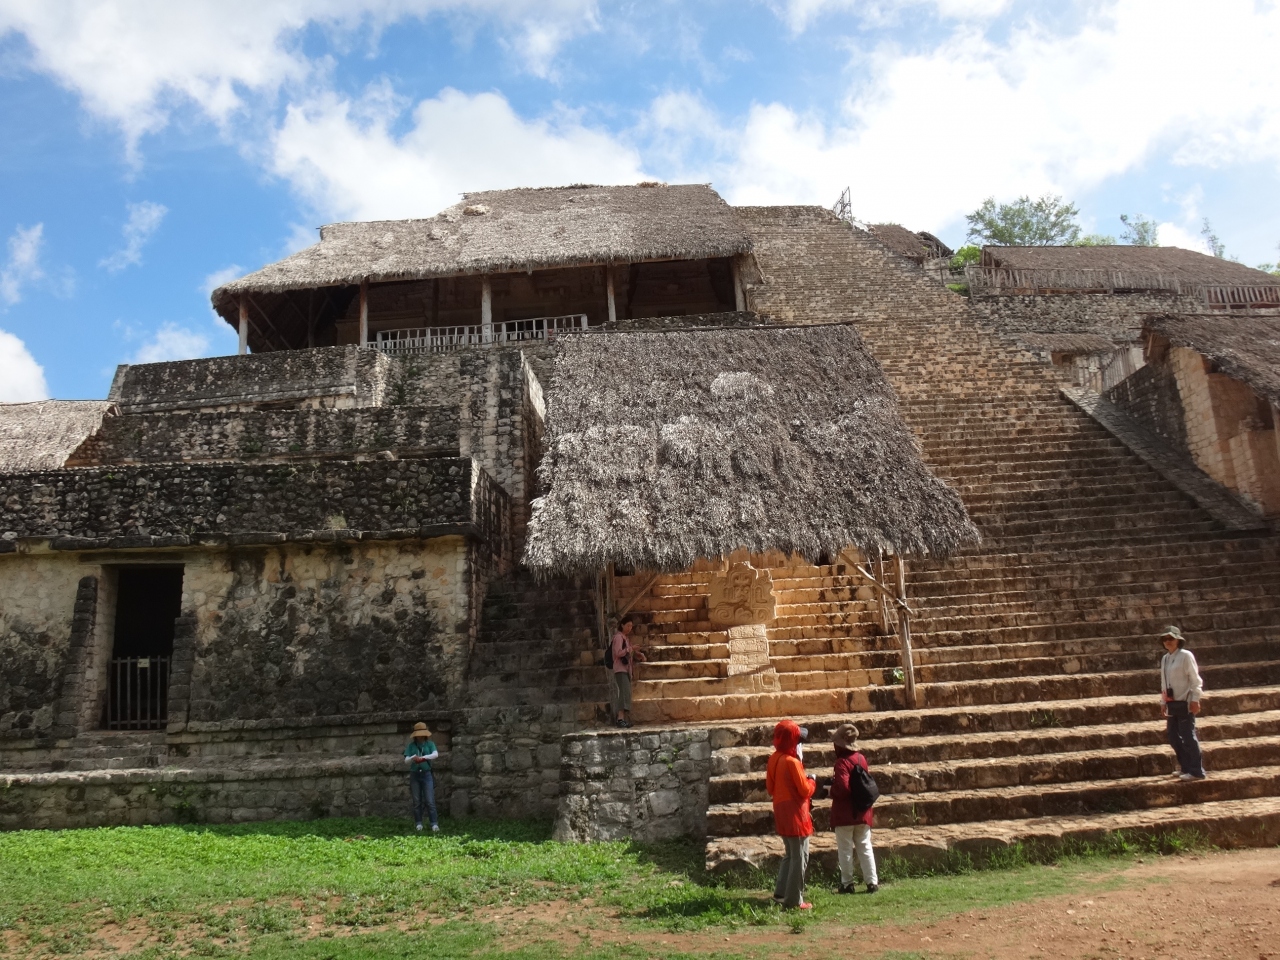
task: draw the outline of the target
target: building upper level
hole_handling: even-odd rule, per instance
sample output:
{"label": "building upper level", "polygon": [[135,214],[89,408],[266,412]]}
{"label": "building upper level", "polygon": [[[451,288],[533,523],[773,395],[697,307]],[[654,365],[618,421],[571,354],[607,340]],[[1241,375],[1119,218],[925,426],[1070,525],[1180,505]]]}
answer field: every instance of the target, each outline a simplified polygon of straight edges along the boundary
{"label": "building upper level", "polygon": [[240,332],[241,353],[353,344],[368,345],[392,354],[445,351],[461,346],[544,338],[566,329],[579,329],[617,319],[705,314],[745,309],[740,272],[752,249],[751,237],[732,208],[710,186],[649,183],[629,186],[579,186],[474,192],[452,207],[429,219],[330,224],[322,229],[320,243],[214,290],[213,308]]}

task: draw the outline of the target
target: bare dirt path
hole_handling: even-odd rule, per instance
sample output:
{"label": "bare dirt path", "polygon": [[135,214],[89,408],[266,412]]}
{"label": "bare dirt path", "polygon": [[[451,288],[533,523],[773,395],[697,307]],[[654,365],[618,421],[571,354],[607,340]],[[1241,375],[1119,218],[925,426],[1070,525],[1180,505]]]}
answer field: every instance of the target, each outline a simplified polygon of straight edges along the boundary
{"label": "bare dirt path", "polygon": [[[680,933],[639,932],[602,917],[570,917],[557,930],[527,929],[527,939],[600,946],[609,942],[641,946],[655,952],[798,956],[814,959],[827,957],[970,958],[985,960],[1033,960],[1037,958],[1106,960],[1280,960],[1280,848],[1152,858],[1115,871],[1105,871],[1076,893],[1007,906],[976,910],[918,924],[851,927],[818,922],[798,935],[780,927]],[[515,917],[514,939],[523,940]]]}

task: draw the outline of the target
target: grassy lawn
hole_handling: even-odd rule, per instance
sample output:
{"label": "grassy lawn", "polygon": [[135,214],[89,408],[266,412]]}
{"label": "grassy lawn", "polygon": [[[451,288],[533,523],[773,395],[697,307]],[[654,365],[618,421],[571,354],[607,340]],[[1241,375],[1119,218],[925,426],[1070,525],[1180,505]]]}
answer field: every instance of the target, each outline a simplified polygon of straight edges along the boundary
{"label": "grassy lawn", "polygon": [[1047,864],[1030,863],[1016,851],[1000,869],[973,870],[961,861],[930,876],[889,864],[880,894],[849,897],[829,893],[830,879],[810,872],[811,913],[781,913],[768,902],[769,878],[757,876],[731,883],[712,882],[701,869],[701,845],[559,844],[549,840],[549,824],[518,822],[445,821],[439,835],[416,835],[401,820],[334,820],[230,826],[145,827],[0,834],[0,957],[68,956],[314,958],[498,958],[665,958],[687,956],[760,957],[792,954],[789,937],[804,957],[843,955],[822,932],[866,923],[905,923],[1121,882],[1117,874],[1135,852],[1122,843]]}

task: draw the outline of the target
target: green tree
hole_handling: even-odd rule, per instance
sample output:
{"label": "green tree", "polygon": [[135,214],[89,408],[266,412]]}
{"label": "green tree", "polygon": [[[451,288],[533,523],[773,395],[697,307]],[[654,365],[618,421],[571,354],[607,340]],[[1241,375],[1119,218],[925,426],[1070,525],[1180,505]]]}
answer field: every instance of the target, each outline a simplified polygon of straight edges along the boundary
{"label": "green tree", "polygon": [[[1280,259],[1275,263],[1263,263],[1258,265],[1257,269],[1271,274],[1276,276],[1280,276]],[[1280,250],[1280,244],[1277,244],[1277,250]]]}
{"label": "green tree", "polygon": [[1126,225],[1122,235],[1122,241],[1130,245],[1151,247],[1159,246],[1158,235],[1158,223],[1153,218],[1149,218],[1142,214],[1138,214],[1132,217],[1127,214],[1121,214],[1119,219]]}
{"label": "green tree", "polygon": [[967,239],[982,244],[1013,246],[1036,246],[1069,245],[1079,240],[1081,231],[1076,219],[1080,211],[1072,204],[1064,202],[1060,196],[1047,194],[1035,200],[1025,195],[1011,203],[997,204],[994,197],[988,197],[977,210],[966,216],[969,227]]}
{"label": "green tree", "polygon": [[1116,245],[1116,238],[1110,235],[1096,234],[1089,234],[1080,237],[1070,245],[1083,247],[1096,246],[1103,246]]}
{"label": "green tree", "polygon": [[1213,256],[1221,259],[1226,257],[1225,249],[1225,245],[1214,232],[1209,219],[1206,217],[1203,221],[1203,225],[1201,233],[1210,249]]}
{"label": "green tree", "polygon": [[950,262],[951,268],[955,270],[963,270],[969,263],[977,263],[981,258],[981,247],[974,245],[966,245],[958,249],[953,256]]}

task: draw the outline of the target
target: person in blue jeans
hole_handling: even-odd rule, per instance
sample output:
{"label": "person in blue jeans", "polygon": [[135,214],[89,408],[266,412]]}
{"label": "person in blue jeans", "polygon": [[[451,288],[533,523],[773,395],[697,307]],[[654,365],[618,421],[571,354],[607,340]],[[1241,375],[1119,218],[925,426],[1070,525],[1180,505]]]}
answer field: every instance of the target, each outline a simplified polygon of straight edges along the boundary
{"label": "person in blue jeans", "polygon": [[416,830],[422,832],[424,807],[428,815],[432,832],[439,832],[437,809],[434,794],[434,782],[432,763],[439,755],[437,745],[430,739],[432,734],[425,723],[417,722],[413,728],[411,740],[404,750],[404,758],[409,767],[411,801]]}
{"label": "person in blue jeans", "polygon": [[1203,686],[1194,655],[1185,648],[1185,640],[1178,626],[1168,626],[1159,638],[1167,652],[1160,663],[1162,712],[1166,720],[1167,738],[1175,753],[1180,769],[1174,776],[1183,781],[1203,780],[1206,776],[1196,729],[1196,716],[1200,715]]}

